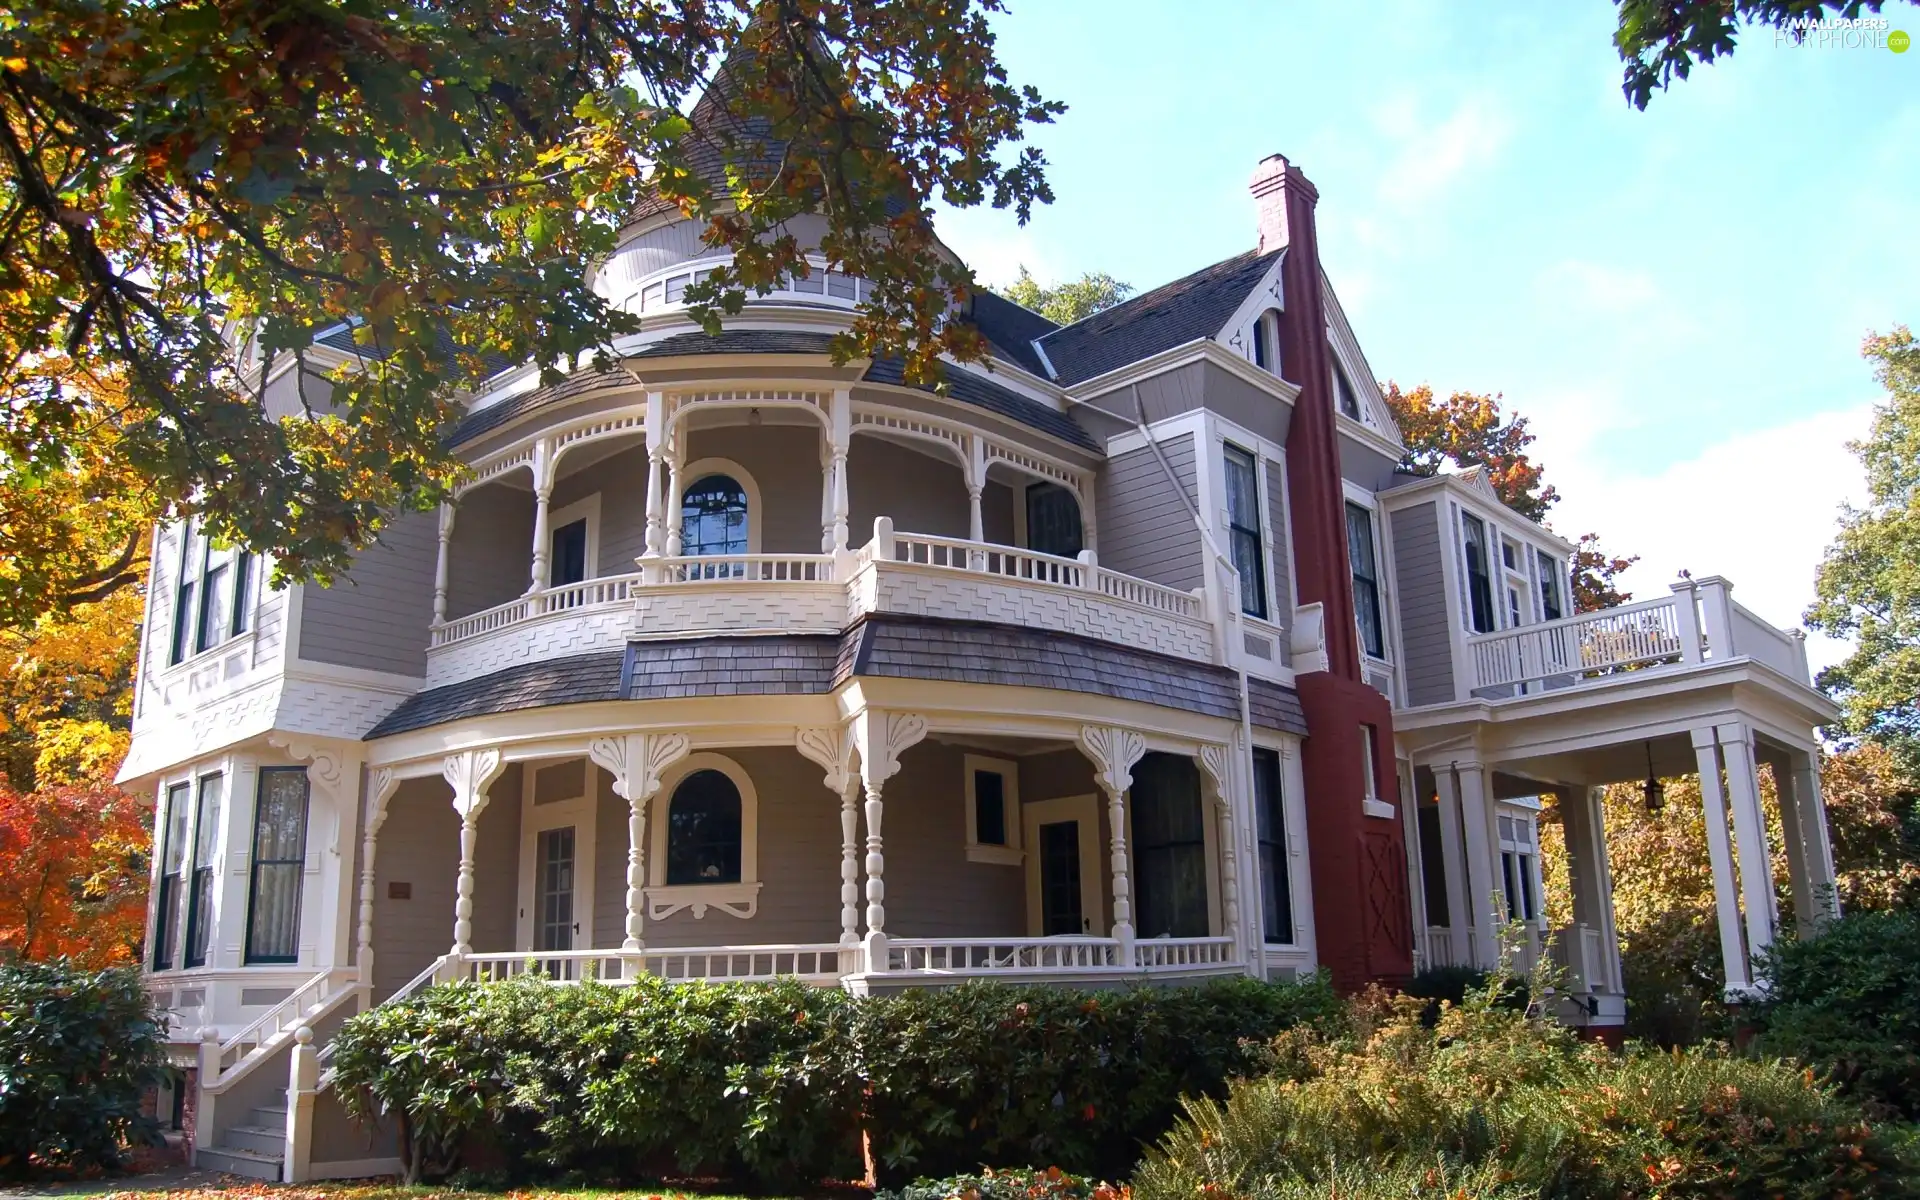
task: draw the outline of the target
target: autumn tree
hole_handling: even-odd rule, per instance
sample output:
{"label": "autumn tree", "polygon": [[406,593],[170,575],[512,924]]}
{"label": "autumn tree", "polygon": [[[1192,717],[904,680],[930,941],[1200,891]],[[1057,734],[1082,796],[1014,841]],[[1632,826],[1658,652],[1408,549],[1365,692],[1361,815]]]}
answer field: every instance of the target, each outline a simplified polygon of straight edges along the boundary
{"label": "autumn tree", "polygon": [[39,960],[65,956],[92,968],[137,960],[144,933],[150,836],[137,801],[107,783],[58,784],[25,795],[0,783],[0,956]]}
{"label": "autumn tree", "polygon": [[1897,325],[1890,333],[1868,335],[1862,349],[1886,395],[1876,406],[1868,437],[1849,446],[1865,467],[1867,505],[1844,510],[1839,535],[1825,553],[1816,577],[1816,600],[1804,616],[1810,627],[1853,644],[1846,659],[1822,672],[1819,682],[1844,705],[1846,731],[1885,742],[1903,755],[1910,770],[1920,769],[1920,345],[1909,328]]}
{"label": "autumn tree", "polygon": [[998,290],[1006,298],[1064,327],[1125,301],[1134,291],[1132,286],[1102,272],[1086,272],[1078,279],[1047,286],[1041,285],[1023,265],[1016,279]]}
{"label": "autumn tree", "polygon": [[1782,31],[1800,41],[1808,36],[1801,22],[1835,18],[1859,18],[1883,12],[1883,0],[1616,0],[1619,15],[1613,42],[1625,66],[1622,91],[1636,108],[1645,109],[1655,89],[1665,90],[1674,79],[1687,79],[1694,65],[1704,65],[1733,53],[1743,25],[1767,31]]}
{"label": "autumn tree", "polygon": [[[637,322],[587,283],[644,197],[700,222],[707,245],[734,257],[687,297],[708,324],[806,264],[790,218],[819,211],[828,226],[816,249],[834,269],[871,280],[873,289],[836,352],[901,356],[912,379],[935,375],[940,355],[979,356],[978,332],[943,316],[973,281],[934,239],[929,204],[1006,206],[1021,218],[1050,198],[1041,154],[1023,138],[1062,109],[1006,79],[987,20],[1000,0],[907,0],[878,6],[853,0],[590,0],[369,5],[210,0],[140,5],[24,0],[0,15],[0,421],[8,472],[29,476],[71,470],[94,429],[114,425],[123,458],[158,505],[202,518],[214,535],[273,555],[283,575],[336,573],[394,511],[437,501],[458,469],[439,438],[461,384],[501,362],[538,362],[546,373],[601,352]],[[351,325],[361,361],[339,372],[309,420],[264,411],[260,365],[301,357],[318,329]],[[34,369],[56,353],[87,375],[125,378],[124,401]],[[703,88],[714,97],[697,123],[684,102]],[[63,573],[28,564],[22,578]]]}
{"label": "autumn tree", "polygon": [[[1399,468],[1410,473],[1431,476],[1446,468],[1483,468],[1496,494],[1506,505],[1531,520],[1544,523],[1550,509],[1560,498],[1558,491],[1544,480],[1544,468],[1532,459],[1528,449],[1536,439],[1525,416],[1504,412],[1502,395],[1456,391],[1441,401],[1425,383],[1406,391],[1390,380],[1383,393],[1407,447]],[[1575,611],[1586,612],[1626,603],[1632,596],[1618,587],[1617,577],[1638,559],[1605,552],[1596,533],[1582,534],[1571,562],[1571,588]]]}

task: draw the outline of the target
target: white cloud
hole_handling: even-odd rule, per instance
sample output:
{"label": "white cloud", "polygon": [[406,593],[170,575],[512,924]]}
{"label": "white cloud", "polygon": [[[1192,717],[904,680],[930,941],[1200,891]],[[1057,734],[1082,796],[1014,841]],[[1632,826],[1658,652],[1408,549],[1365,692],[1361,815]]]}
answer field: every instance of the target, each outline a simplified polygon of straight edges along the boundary
{"label": "white cloud", "polygon": [[[1569,495],[1551,516],[1556,529],[1570,538],[1595,530],[1609,549],[1641,556],[1624,578],[1636,598],[1656,598],[1686,568],[1696,577],[1723,575],[1734,585],[1735,599],[1781,628],[1794,628],[1813,597],[1814,570],[1835,532],[1840,505],[1865,499],[1861,470],[1844,443],[1867,432],[1869,407],[1815,415],[1771,428],[1740,432],[1652,475],[1599,474],[1573,464],[1555,471]],[[1808,650],[1816,669],[1844,657],[1845,645],[1814,636]]]}
{"label": "white cloud", "polygon": [[1405,213],[1431,209],[1461,178],[1495,160],[1512,133],[1513,123],[1502,108],[1488,95],[1469,95],[1439,119],[1430,119],[1433,110],[1402,96],[1375,109],[1374,125],[1395,146],[1377,184],[1382,206]]}
{"label": "white cloud", "polygon": [[1012,212],[987,208],[965,210],[941,209],[935,219],[940,238],[972,267],[978,279],[990,286],[1002,286],[1015,280],[1023,266],[1045,285],[1069,277],[1056,251],[1037,236],[1033,225],[1021,227]]}

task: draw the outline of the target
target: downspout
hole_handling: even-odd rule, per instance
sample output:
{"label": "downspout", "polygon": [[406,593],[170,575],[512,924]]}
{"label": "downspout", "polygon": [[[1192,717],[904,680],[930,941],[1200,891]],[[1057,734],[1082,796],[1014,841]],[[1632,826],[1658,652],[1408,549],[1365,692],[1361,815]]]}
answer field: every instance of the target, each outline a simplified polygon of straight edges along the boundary
{"label": "downspout", "polygon": [[[1137,384],[1129,386],[1135,409],[1135,425],[1172,488],[1188,511],[1212,559],[1211,567],[1225,567],[1235,595],[1239,594],[1239,573],[1231,558],[1221,550],[1194,498],[1189,496],[1147,423]],[[1249,677],[1241,655],[1231,655],[1228,660],[1235,663],[1240,713],[1243,775],[1251,792],[1253,785],[1252,736]],[[1250,914],[1258,908],[1263,912],[1259,892],[1265,882],[1258,879],[1256,856],[1240,855],[1240,865],[1249,869],[1237,872],[1241,906],[1240,937],[1249,941]],[[1263,930],[1260,942],[1242,948],[1251,952],[1259,978],[1267,978]],[[1233,626],[1244,638],[1244,614],[1236,609]],[[1244,841],[1249,830],[1238,827],[1236,841]],[[1229,812],[1234,811],[1228,795]]]}

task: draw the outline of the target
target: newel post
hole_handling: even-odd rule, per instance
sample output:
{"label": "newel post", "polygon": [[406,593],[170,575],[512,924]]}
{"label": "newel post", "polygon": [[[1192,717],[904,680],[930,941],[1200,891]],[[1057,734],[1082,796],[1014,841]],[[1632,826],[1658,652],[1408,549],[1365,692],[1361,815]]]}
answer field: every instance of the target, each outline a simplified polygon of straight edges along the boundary
{"label": "newel post", "polygon": [[1697,581],[1701,605],[1701,616],[1707,654],[1715,660],[1724,661],[1738,653],[1738,647],[1734,644],[1732,615],[1731,584],[1722,577],[1709,577]]}
{"label": "newel post", "polygon": [[289,1080],[283,1161],[285,1183],[307,1182],[312,1176],[311,1166],[314,1114],[320,1071],[318,1059],[319,1052],[312,1044],[314,1033],[310,1027],[302,1025],[295,1031],[294,1044],[290,1052]]}
{"label": "newel post", "polygon": [[1676,631],[1679,639],[1683,663],[1698,663],[1702,661],[1704,648],[1696,582],[1689,578],[1683,577],[1672,584],[1676,607]]}
{"label": "newel post", "polygon": [[626,924],[622,952],[635,955],[643,951],[645,869],[643,855],[647,804],[660,789],[663,772],[690,752],[690,739],[683,733],[665,734],[632,734],[623,736],[595,738],[589,743],[588,758],[611,774],[615,793],[629,802],[626,909]]}

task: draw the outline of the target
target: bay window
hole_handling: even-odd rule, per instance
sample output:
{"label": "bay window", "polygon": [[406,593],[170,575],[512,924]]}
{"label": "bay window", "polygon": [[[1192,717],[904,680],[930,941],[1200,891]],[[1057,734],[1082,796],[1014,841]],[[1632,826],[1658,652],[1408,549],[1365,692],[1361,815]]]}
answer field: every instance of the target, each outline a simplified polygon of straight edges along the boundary
{"label": "bay window", "polygon": [[1348,551],[1353,584],[1356,618],[1362,647],[1366,654],[1377,659],[1384,658],[1384,636],[1372,513],[1365,507],[1349,502],[1346,507]]}
{"label": "bay window", "polygon": [[189,968],[206,965],[212,922],[212,902],[218,834],[224,789],[224,777],[217,773],[199,779],[193,839],[192,869],[187,894],[186,944],[182,965]]}
{"label": "bay window", "polygon": [[1493,601],[1488,536],[1485,524],[1479,517],[1463,513],[1461,517],[1466,568],[1467,596],[1471,629],[1477,633],[1493,632],[1496,628],[1496,615]]}
{"label": "bay window", "polygon": [[155,909],[152,956],[153,970],[167,970],[173,966],[173,952],[183,891],[192,788],[188,782],[169,785],[166,791],[164,814],[160,818],[162,831],[161,866]]}
{"label": "bay window", "polygon": [[1224,448],[1224,466],[1230,551],[1233,564],[1239,576],[1241,611],[1248,615],[1263,619],[1268,615],[1257,464],[1252,454],[1228,443]]}
{"label": "bay window", "polygon": [[1263,938],[1267,944],[1292,945],[1297,939],[1292,911],[1280,757],[1276,750],[1255,747],[1253,754],[1258,860],[1261,886]]}
{"label": "bay window", "polygon": [[262,768],[259,777],[251,861],[245,959],[249,963],[293,963],[298,959],[298,936],[305,857],[305,841],[309,794],[305,768]]}
{"label": "bay window", "polygon": [[217,547],[191,521],[183,526],[175,587],[169,663],[178,664],[191,655],[209,649],[248,630],[252,601],[253,556],[241,547]]}

